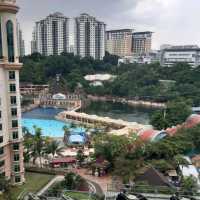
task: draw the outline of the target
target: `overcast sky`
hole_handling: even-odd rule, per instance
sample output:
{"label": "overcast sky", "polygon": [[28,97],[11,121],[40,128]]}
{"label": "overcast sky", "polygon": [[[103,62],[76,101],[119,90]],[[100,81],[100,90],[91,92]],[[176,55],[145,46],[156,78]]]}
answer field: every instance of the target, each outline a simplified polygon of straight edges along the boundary
{"label": "overcast sky", "polygon": [[107,29],[124,28],[132,28],[138,31],[154,31],[153,42],[153,48],[158,49],[161,44],[175,44],[179,45],[184,44],[200,44],[200,4],[200,0],[17,0],[18,4],[21,8],[18,18],[21,25],[26,43],[26,52],[30,53],[30,41],[32,37],[32,33],[34,22],[41,19],[54,12],[62,12],[65,16],[70,17],[78,16],[81,12],[86,12],[91,15],[95,16],[99,20],[104,21],[107,25]]}

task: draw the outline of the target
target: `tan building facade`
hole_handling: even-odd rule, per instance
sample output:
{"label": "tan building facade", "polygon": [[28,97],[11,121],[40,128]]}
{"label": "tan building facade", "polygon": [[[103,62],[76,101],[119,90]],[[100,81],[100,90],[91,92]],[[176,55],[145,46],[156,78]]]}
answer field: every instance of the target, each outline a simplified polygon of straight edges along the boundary
{"label": "tan building facade", "polygon": [[24,182],[24,176],[23,153],[23,140],[21,124],[21,111],[20,102],[19,79],[19,71],[23,65],[19,63],[17,41],[17,31],[16,14],[19,9],[16,5],[16,0],[0,0],[0,66],[0,174],[4,175],[12,181],[12,183],[17,184]]}
{"label": "tan building facade", "polygon": [[153,33],[149,31],[145,32],[135,32],[133,33],[132,48],[133,54],[138,55],[144,54],[148,54],[151,50],[152,46],[152,35]]}
{"label": "tan building facade", "polygon": [[119,30],[111,30],[106,32],[106,51],[110,53],[111,54],[116,55],[120,57],[129,56],[132,54],[132,38],[133,30],[131,29],[121,29]]}

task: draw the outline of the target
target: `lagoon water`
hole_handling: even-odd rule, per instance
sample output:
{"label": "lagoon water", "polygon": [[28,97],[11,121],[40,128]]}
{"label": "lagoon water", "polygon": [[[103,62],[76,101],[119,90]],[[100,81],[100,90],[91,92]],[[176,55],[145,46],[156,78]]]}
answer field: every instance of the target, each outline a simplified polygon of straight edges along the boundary
{"label": "lagoon water", "polygon": [[[153,111],[153,109],[138,107],[133,107],[126,105],[125,105],[118,103],[93,102],[90,106],[83,110],[82,111],[87,113],[89,114],[93,114],[101,116],[110,117],[116,119],[122,119],[131,122],[136,122],[144,124],[149,124],[149,119],[150,115]],[[59,121],[55,119],[55,115],[64,110],[60,109],[52,108],[38,108],[31,111],[27,112],[22,115],[22,126],[27,127],[31,133],[34,133],[34,128],[32,127],[36,126],[42,129],[43,136],[58,137],[63,137],[64,133],[62,129],[64,125],[70,126],[70,124]],[[79,128],[75,129],[79,132],[83,131],[83,129]]]}
{"label": "lagoon water", "polygon": [[104,102],[92,102],[87,108],[82,110],[82,111],[87,113],[89,114],[93,114],[105,117],[110,117],[114,119],[120,119],[131,122],[137,122],[142,124],[149,125],[150,121],[150,116],[155,110],[156,109],[146,107],[136,106],[135,107],[120,103]]}

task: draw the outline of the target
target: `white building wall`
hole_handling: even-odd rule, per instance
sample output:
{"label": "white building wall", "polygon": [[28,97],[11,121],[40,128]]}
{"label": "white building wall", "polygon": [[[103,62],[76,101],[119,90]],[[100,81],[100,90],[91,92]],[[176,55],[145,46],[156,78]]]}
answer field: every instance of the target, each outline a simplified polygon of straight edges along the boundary
{"label": "white building wall", "polygon": [[81,16],[76,18],[75,19],[75,29],[74,33],[75,37],[75,52],[82,57],[90,56],[94,58],[95,59],[103,59],[103,58],[105,54],[105,24],[96,20],[94,17],[90,16],[87,14],[81,14]]}
{"label": "white building wall", "polygon": [[161,58],[161,63],[163,66],[167,66],[170,67],[177,63],[186,63],[193,67],[198,67],[196,66],[200,65],[200,48],[199,50],[195,50],[191,49],[192,50],[170,50],[163,50]]}

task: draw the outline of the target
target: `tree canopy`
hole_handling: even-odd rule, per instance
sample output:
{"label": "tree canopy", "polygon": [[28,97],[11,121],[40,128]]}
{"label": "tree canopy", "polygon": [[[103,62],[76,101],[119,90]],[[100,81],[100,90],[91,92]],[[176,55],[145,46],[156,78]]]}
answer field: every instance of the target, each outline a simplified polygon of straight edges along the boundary
{"label": "tree canopy", "polygon": [[[159,63],[151,64],[123,64],[119,66],[117,64],[118,57],[107,53],[103,60],[95,60],[91,57],[81,58],[72,54],[64,53],[59,56],[43,56],[37,53],[21,58],[21,62],[23,62],[24,66],[21,71],[20,78],[21,82],[30,82],[36,84],[47,84],[57,74],[61,74],[66,81],[70,90],[73,90],[77,83],[81,83],[87,93],[98,95],[109,95],[123,97],[166,102],[174,99],[178,97],[183,97],[187,99],[191,99],[194,105],[199,105],[200,101],[199,89],[200,83],[200,67],[193,69],[188,65],[183,63],[177,64],[172,67],[161,67]],[[101,86],[96,87],[89,84],[84,78],[85,75],[90,74],[95,74],[98,73],[108,73],[118,76],[115,80],[110,82],[106,82]]]}
{"label": "tree canopy", "polygon": [[151,116],[151,123],[156,129],[160,130],[180,124],[181,124],[186,121],[186,120],[191,114],[192,112],[191,103],[192,102],[181,99],[177,99],[168,103],[166,109],[157,111]]}

